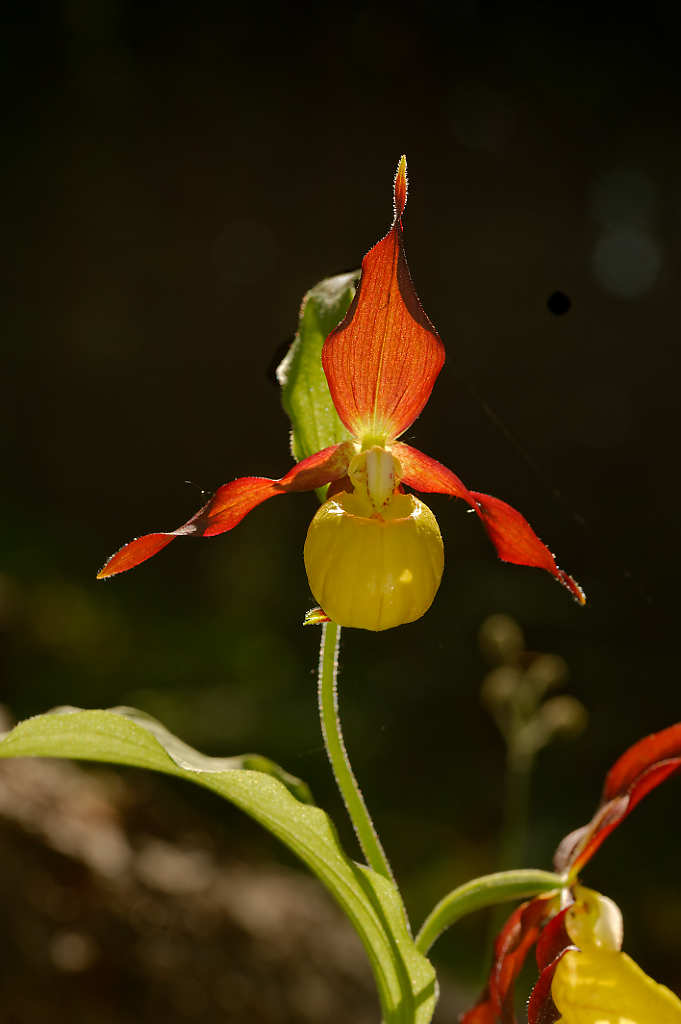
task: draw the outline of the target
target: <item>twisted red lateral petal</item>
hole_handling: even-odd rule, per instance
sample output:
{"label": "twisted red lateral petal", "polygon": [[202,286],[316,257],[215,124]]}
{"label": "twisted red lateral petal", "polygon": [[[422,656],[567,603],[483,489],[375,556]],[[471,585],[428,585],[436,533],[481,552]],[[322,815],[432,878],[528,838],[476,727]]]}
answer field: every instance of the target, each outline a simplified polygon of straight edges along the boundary
{"label": "twisted red lateral petal", "polygon": [[541,568],[547,571],[566,587],[577,601],[583,605],[586,599],[583,591],[576,581],[557,566],[554,556],[539,538],[524,517],[510,505],[492,496],[468,490],[459,478],[443,465],[421,452],[405,444],[399,442],[392,445],[393,454],[400,460],[404,474],[401,482],[420,491],[448,494],[465,500],[481,520],[500,558],[505,562]]}
{"label": "twisted red lateral petal", "polygon": [[529,951],[537,941],[543,925],[553,908],[554,894],[543,894],[519,905],[509,917],[495,941],[493,964],[486,989],[477,1005],[461,1017],[461,1024],[515,1024],[514,999],[515,982],[524,964]]}
{"label": "twisted red lateral petal", "polygon": [[404,249],[401,220],[407,197],[406,160],[403,156],[398,167],[394,187],[394,221],[387,235],[364,257],[360,282],[353,301],[343,321],[327,337],[322,350],[322,361],[334,405],[342,421],[354,437],[395,438],[410,426],[425,406],[445,357],[442,342],[421,306],[408,269]]}
{"label": "twisted red lateral petal", "polygon": [[557,849],[554,861],[557,871],[568,871],[575,876],[590,859],[608,835],[623,821],[643,797],[661,783],[681,769],[681,722],[673,726],[644,738],[632,746],[618,759],[607,775],[600,804],[592,820],[586,825],[565,837]]}
{"label": "twisted red lateral petal", "polygon": [[532,991],[528,1004],[528,1024],[555,1024],[561,1019],[561,1014],[556,1006],[551,993],[551,988],[555,971],[562,955],[543,969]]}
{"label": "twisted red lateral petal", "polygon": [[538,941],[536,952],[537,964],[540,970],[540,975],[532,991],[528,1004],[528,1024],[556,1024],[561,1015],[552,999],[551,988],[554,974],[559,961],[567,950],[576,948],[566,930],[564,919],[569,907],[565,907],[547,923]]}
{"label": "twisted red lateral petal", "polygon": [[569,948],[575,948],[565,926],[565,917],[573,902],[572,893],[563,892],[563,897],[568,896],[569,903],[552,917],[543,929],[536,948],[536,958],[538,969],[543,970],[559,958]]}
{"label": "twisted red lateral petal", "polygon": [[197,536],[210,537],[233,529],[253,508],[272,497],[292,492],[312,490],[346,475],[353,446],[349,441],[325,449],[301,461],[279,480],[257,477],[240,478],[219,488],[211,498],[190,520],[174,531],[147,534],[128,543],[108,560],[98,574],[99,580],[131,569],[156,554],[178,536]]}
{"label": "twisted red lateral petal", "polygon": [[460,1024],[498,1024],[499,1019],[497,1013],[488,998],[484,1002],[478,1004],[460,1018]]}

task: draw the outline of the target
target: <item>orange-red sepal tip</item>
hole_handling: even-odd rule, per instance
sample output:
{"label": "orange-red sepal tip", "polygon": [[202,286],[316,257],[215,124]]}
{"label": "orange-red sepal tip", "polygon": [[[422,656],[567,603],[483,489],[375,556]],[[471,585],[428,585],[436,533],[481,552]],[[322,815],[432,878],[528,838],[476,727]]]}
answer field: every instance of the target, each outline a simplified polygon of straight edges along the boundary
{"label": "orange-red sepal tip", "polygon": [[425,406],[444,361],[444,346],[421,306],[408,269],[404,249],[401,220],[407,197],[406,158],[401,159],[394,182],[395,218],[388,234],[369,251],[362,262],[362,274],[355,297],[344,319],[328,336],[322,349],[322,361],[334,405],[342,421],[353,436],[394,439],[409,427]]}
{"label": "orange-red sepal tip", "polygon": [[479,492],[469,491],[456,475],[440,463],[414,448],[397,442],[392,448],[394,454],[399,460],[404,471],[402,482],[416,490],[448,494],[465,500],[480,518],[500,558],[505,562],[541,568],[548,572],[567,588],[580,605],[586,601],[583,590],[575,580],[557,566],[554,556],[520,513],[511,506],[497,498]]}
{"label": "orange-red sepal tip", "polygon": [[615,763],[607,775],[600,804],[592,820],[585,826],[569,834],[560,844],[554,859],[556,870],[577,874],[606,838],[628,815],[644,796],[672,775],[681,769],[681,722],[643,738],[627,750]]}
{"label": "orange-red sepal tip", "polygon": [[127,544],[111,557],[97,574],[97,579],[105,579],[134,567],[158,553],[174,539],[174,533],[152,533],[138,538]]}
{"label": "orange-red sepal tip", "polygon": [[345,475],[353,448],[350,443],[345,442],[325,449],[301,461],[279,480],[259,477],[240,478],[219,488],[211,498],[191,519],[174,531],[148,534],[131,541],[110,558],[97,575],[97,579],[104,579],[135,567],[157,553],[178,536],[214,536],[232,529],[256,506],[274,496],[297,491],[313,490]]}
{"label": "orange-red sepal tip", "polygon": [[397,168],[394,183],[394,216],[395,220],[400,219],[406,206],[408,190],[407,165],[406,156],[402,155]]}

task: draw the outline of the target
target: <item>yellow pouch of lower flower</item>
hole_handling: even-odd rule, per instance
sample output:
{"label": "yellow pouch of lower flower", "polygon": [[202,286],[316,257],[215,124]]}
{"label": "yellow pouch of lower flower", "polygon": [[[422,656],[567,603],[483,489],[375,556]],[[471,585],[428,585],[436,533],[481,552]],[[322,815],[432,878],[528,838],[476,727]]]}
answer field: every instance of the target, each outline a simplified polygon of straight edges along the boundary
{"label": "yellow pouch of lower flower", "polygon": [[681,1002],[669,989],[650,978],[633,960],[620,950],[622,938],[621,914],[613,902],[600,894],[580,886],[575,886],[576,901],[566,917],[567,930],[578,949],[568,949],[561,958],[556,968],[551,987],[552,998],[561,1015],[556,1024],[681,1024]]}

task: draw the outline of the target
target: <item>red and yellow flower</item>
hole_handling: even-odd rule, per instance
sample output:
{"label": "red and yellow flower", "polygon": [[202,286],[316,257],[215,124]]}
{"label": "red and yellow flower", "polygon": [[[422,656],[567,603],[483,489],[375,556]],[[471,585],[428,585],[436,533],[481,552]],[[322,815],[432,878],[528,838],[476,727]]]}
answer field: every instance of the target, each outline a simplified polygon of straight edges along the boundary
{"label": "red and yellow flower", "polygon": [[528,1008],[528,1024],[681,1024],[681,1001],[666,987],[654,981],[621,949],[623,934],[622,915],[616,904],[607,897],[576,884],[571,893],[572,902],[550,921],[544,930],[537,946],[537,962],[542,973],[533,991]]}
{"label": "red and yellow flower", "polygon": [[610,899],[577,883],[577,875],[603,842],[648,792],[681,769],[681,723],[642,739],[623,754],[608,773],[599,806],[590,823],[567,836],[557,849],[553,864],[569,884],[559,893],[543,894],[519,906],[508,919],[496,940],[492,967],[485,992],[476,1006],[462,1017],[461,1024],[515,1024],[514,985],[529,951],[535,946],[540,975],[528,1003],[528,1024],[681,1024],[681,1000],[667,988],[650,979],[621,949],[623,931],[620,911]]}
{"label": "red and yellow flower", "polygon": [[344,319],[327,337],[322,350],[322,362],[333,404],[351,438],[306,457],[279,480],[248,476],[223,485],[189,521],[174,531],[148,534],[129,543],[111,557],[99,574],[100,579],[128,570],[154,555],[178,536],[214,536],[232,529],[255,507],[271,497],[330,485],[327,499],[311,522],[305,545],[305,563],[311,590],[326,614],[341,625],[380,630],[417,619],[428,609],[439,586],[444,564],[442,538],[435,518],[429,508],[405,488],[445,494],[463,499],[478,516],[503,561],[545,569],[564,585],[581,604],[585,600],[580,586],[557,566],[555,558],[518,511],[495,497],[469,490],[453,472],[421,452],[398,440],[424,409],[445,359],[442,342],[420,305],[406,262],[401,221],[407,198],[406,159],[401,158],[394,183],[394,218],[388,233],[364,257],[358,290]]}

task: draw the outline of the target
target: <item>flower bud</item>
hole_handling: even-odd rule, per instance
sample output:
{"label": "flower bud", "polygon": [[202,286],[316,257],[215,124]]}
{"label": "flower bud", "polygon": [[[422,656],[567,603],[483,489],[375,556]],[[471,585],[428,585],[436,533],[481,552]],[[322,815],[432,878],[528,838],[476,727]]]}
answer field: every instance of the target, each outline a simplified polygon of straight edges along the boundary
{"label": "flower bud", "polygon": [[416,620],[430,607],[439,586],[444,566],[443,544],[437,521],[429,508],[413,495],[394,494],[378,513],[366,494],[341,492],[325,502],[317,512],[309,527],[304,550],[305,565],[312,594],[331,619],[341,625],[378,631]]}

